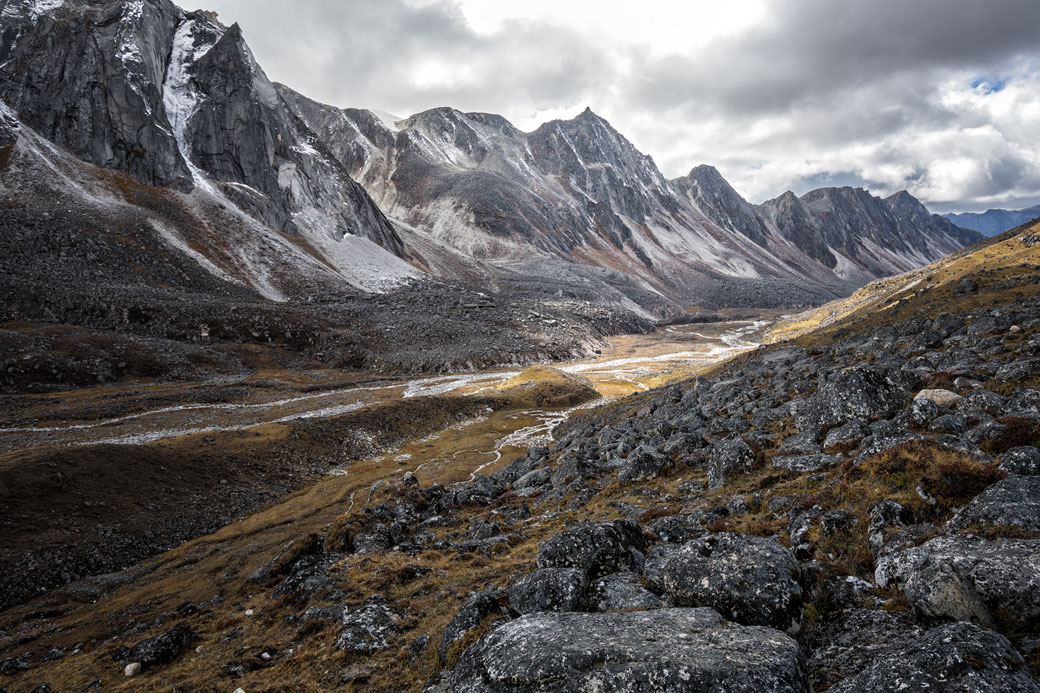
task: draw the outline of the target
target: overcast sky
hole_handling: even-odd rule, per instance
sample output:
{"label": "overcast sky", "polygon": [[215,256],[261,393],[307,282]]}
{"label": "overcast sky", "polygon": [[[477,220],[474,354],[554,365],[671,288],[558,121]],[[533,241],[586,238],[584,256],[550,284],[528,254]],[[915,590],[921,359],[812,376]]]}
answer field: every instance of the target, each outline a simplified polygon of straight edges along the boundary
{"label": "overcast sky", "polygon": [[525,131],[553,118],[572,118],[588,105],[654,159],[669,178],[684,174],[699,163],[713,164],[748,199],[757,203],[790,189],[799,194],[822,185],[861,185],[883,195],[905,188],[938,212],[1028,206],[1040,201],[1040,0],[638,0],[206,0],[226,24],[238,21],[266,74],[314,99],[335,105],[381,109],[403,117],[437,105],[502,114]]}

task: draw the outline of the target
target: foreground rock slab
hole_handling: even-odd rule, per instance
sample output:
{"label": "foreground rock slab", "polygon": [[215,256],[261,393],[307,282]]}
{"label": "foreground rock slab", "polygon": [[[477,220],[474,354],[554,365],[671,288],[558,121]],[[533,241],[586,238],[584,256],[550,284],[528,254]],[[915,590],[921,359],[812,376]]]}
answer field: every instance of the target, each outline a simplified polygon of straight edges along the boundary
{"label": "foreground rock slab", "polygon": [[897,643],[876,657],[871,665],[857,675],[847,678],[829,689],[827,693],[887,693],[891,691],[955,691],[959,693],[1040,693],[1040,685],[1030,672],[1022,657],[1005,637],[972,624],[962,622],[932,629],[917,639]]}
{"label": "foreground rock slab", "polygon": [[575,693],[589,691],[623,693],[726,691],[730,693],[807,693],[810,689],[799,662],[798,644],[785,634],[768,628],[739,626],[724,621],[716,611],[705,608],[600,614],[569,613],[528,615],[501,626],[481,639],[464,654],[449,680],[449,691],[473,693]]}

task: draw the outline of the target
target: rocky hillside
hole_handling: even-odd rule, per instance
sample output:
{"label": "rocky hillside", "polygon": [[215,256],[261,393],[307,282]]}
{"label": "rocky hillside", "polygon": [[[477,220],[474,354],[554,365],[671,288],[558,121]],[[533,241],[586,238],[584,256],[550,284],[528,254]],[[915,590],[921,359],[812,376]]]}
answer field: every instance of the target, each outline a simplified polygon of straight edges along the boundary
{"label": "rocky hillside", "polygon": [[960,227],[977,231],[985,236],[992,237],[1036,219],[1040,216],[1040,204],[1026,209],[1016,210],[990,209],[982,213],[951,213],[944,215],[949,220]]}
{"label": "rocky hillside", "polygon": [[845,304],[794,319],[790,338],[748,353],[694,379],[597,408],[555,430],[553,443],[452,486],[422,486],[412,474],[380,479],[363,494],[336,495],[332,481],[133,570],[69,586],[4,614],[0,622],[1,668],[16,691],[46,683],[71,689],[132,679],[135,691],[220,686],[248,690],[318,690],[339,687],[380,691],[698,691],[720,686],[732,691],[853,692],[899,689],[1040,692],[1040,486],[1040,225],[1008,235],[907,276],[864,289],[876,303]]}

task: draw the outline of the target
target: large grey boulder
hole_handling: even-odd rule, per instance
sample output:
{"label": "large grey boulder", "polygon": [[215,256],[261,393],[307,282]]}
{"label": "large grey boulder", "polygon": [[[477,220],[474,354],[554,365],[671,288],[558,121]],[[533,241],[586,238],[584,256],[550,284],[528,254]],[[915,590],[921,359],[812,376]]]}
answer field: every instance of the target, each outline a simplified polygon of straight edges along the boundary
{"label": "large grey boulder", "polygon": [[752,472],[755,460],[755,454],[751,447],[738,435],[734,434],[713,444],[711,448],[708,472],[708,487],[712,490],[716,490],[737,477]]}
{"label": "large grey boulder", "polygon": [[503,593],[489,590],[474,594],[466,601],[446,628],[438,649],[439,655],[442,661],[447,661],[455,654],[461,642],[488,620],[497,615],[501,615],[506,612],[499,603]]}
{"label": "large grey boulder", "polygon": [[383,597],[376,595],[368,600],[362,607],[345,615],[343,619],[343,627],[337,635],[335,645],[337,649],[352,653],[365,654],[388,649],[397,633],[397,625],[401,618],[390,607]]}
{"label": "large grey boulder", "polygon": [[584,571],[573,568],[543,568],[530,573],[519,581],[508,590],[510,607],[522,614],[550,611],[576,611],[582,609],[587,581]]}
{"label": "large grey boulder", "polygon": [[803,599],[802,589],[798,581],[800,567],[792,552],[773,540],[733,533],[721,533],[688,542],[671,557],[662,569],[665,591],[678,606],[708,606],[717,610],[727,618],[746,625],[762,625],[785,630],[799,620]]}
{"label": "large grey boulder", "polygon": [[712,609],[666,609],[657,611],[599,614],[531,614],[505,624],[482,638],[464,654],[449,679],[449,690],[461,693],[636,693],[725,691],[729,693],[808,693],[809,687],[801,667],[797,642],[779,632],[768,628],[739,626],[727,623]]}
{"label": "large grey boulder", "polygon": [[672,606],[669,600],[650,591],[641,584],[637,575],[628,571],[605,576],[595,581],[590,588],[589,610],[603,611],[642,610],[659,609]]}
{"label": "large grey boulder", "polygon": [[1040,693],[1040,685],[1030,672],[1022,657],[1004,636],[969,623],[956,623],[935,628],[918,637],[898,642],[878,654],[863,671],[842,681],[829,689],[827,693],[889,693],[893,691],[947,691],[959,693]]}
{"label": "large grey boulder", "polygon": [[952,529],[970,529],[977,526],[1016,527],[1031,532],[1040,533],[1040,476],[1011,476],[988,488],[965,505],[947,525]]}
{"label": "large grey boulder", "polygon": [[636,522],[628,520],[600,523],[585,521],[564,530],[543,542],[539,547],[537,558],[538,568],[561,567],[576,567],[591,579],[611,573],[641,565],[644,559],[642,552],[647,548],[646,538]]}
{"label": "large grey boulder", "polygon": [[985,625],[1001,624],[1014,627],[1028,627],[1040,617],[1040,540],[1022,539],[1004,539],[993,541],[970,535],[956,535],[933,539],[920,546],[893,552],[879,558],[874,577],[879,587],[898,586],[919,612],[932,617],[975,621]]}
{"label": "large grey boulder", "polygon": [[1001,456],[1000,468],[1010,474],[1030,476],[1040,476],[1040,449],[1032,446],[1023,446],[1010,449]]}
{"label": "large grey boulder", "polygon": [[859,673],[869,666],[878,655],[892,645],[919,636],[923,630],[908,621],[906,617],[884,611],[865,609],[847,609],[812,631],[806,666],[814,690],[823,690],[843,679]]}
{"label": "large grey boulder", "polygon": [[890,417],[906,407],[910,400],[910,392],[887,373],[871,366],[860,365],[838,373],[837,377],[821,386],[816,394],[812,396],[798,414],[797,421],[799,431],[803,432],[815,429],[840,425],[854,420],[871,421]]}

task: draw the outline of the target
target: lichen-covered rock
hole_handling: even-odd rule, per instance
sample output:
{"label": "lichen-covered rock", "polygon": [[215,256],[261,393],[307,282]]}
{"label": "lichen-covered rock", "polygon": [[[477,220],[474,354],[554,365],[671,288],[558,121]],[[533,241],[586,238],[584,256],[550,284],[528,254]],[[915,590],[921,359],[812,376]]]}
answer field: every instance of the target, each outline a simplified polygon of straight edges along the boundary
{"label": "lichen-covered rock", "polygon": [[545,541],[538,547],[537,564],[539,568],[558,567],[571,567],[579,569],[591,579],[621,570],[638,567],[643,561],[643,552],[647,547],[646,539],[638,524],[630,520],[598,523],[587,520],[564,530]]}
{"label": "lichen-covered rock", "polygon": [[708,471],[708,487],[712,490],[717,490],[736,477],[750,473],[753,469],[755,458],[755,454],[751,447],[736,433],[726,438],[713,444],[711,448]]}
{"label": "lichen-covered rock", "polygon": [[988,488],[965,505],[947,525],[952,529],[969,529],[979,526],[1010,526],[1017,527],[1029,532],[1040,533],[1040,476],[1011,476]]}
{"label": "lichen-covered rock", "polygon": [[663,581],[666,592],[678,606],[703,606],[712,607],[731,620],[748,625],[763,625],[785,630],[799,620],[803,598],[802,589],[798,581],[800,567],[792,552],[770,539],[731,533],[721,533],[688,542],[671,557],[663,568]]}
{"label": "lichen-covered rock", "polygon": [[624,482],[642,481],[655,479],[661,474],[669,470],[672,465],[671,460],[664,455],[654,450],[641,447],[629,455],[618,471],[618,480]]}
{"label": "lichen-covered rock", "polygon": [[873,554],[877,556],[886,541],[886,537],[890,529],[904,527],[914,522],[913,513],[906,507],[891,499],[881,501],[871,509],[869,518],[868,533],[868,543]]}
{"label": "lichen-covered rock", "polygon": [[669,600],[650,591],[640,583],[636,573],[622,572],[605,576],[595,581],[590,588],[590,610],[605,612],[610,611],[662,609],[672,606]]}
{"label": "lichen-covered rock", "polygon": [[947,691],[961,693],[1040,693],[1040,685],[1030,672],[1022,657],[1004,636],[968,623],[956,623],[935,628],[916,638],[898,641],[876,655],[871,663],[860,673],[845,679],[829,689],[827,693],[889,693],[893,691]]}
{"label": "lichen-covered rock", "polygon": [[841,458],[833,455],[823,454],[798,455],[786,455],[773,457],[770,461],[772,467],[780,469],[785,469],[801,473],[817,471],[823,468],[833,466],[841,461]]}
{"label": "lichen-covered rock", "polygon": [[390,607],[383,597],[376,595],[369,599],[364,606],[347,614],[343,619],[343,626],[336,638],[335,645],[337,649],[353,653],[363,654],[388,649],[397,630],[397,624],[400,618]]}
{"label": "lichen-covered rock", "polygon": [[128,661],[140,663],[143,668],[170,663],[193,642],[197,636],[193,629],[181,622],[167,632],[140,642],[133,646],[126,657]]}
{"label": "lichen-covered rock", "polygon": [[558,612],[580,610],[583,606],[587,581],[584,571],[573,568],[541,568],[527,575],[509,589],[508,593],[510,606],[516,611],[522,614],[551,611]]}
{"label": "lichen-covered rock", "polygon": [[688,541],[702,536],[708,533],[698,517],[690,515],[671,515],[653,519],[646,524],[647,529],[652,532],[660,541],[668,543],[682,544]]}
{"label": "lichen-covered rock", "polygon": [[870,429],[866,425],[859,421],[853,421],[837,427],[830,430],[825,437],[823,447],[824,451],[828,452],[841,451],[855,447],[858,443],[870,434]]}
{"label": "lichen-covered rock", "polygon": [[904,549],[879,557],[874,579],[881,588],[898,585],[912,604],[921,612],[929,616],[962,620],[972,620],[988,625],[998,622],[1011,626],[1027,627],[1040,617],[1040,540],[1022,539],[1004,539],[992,541],[969,534],[934,538],[920,546]]}
{"label": "lichen-covered rock", "polygon": [[799,431],[813,430],[822,427],[837,426],[853,420],[872,421],[889,417],[897,413],[909,403],[910,395],[906,388],[887,373],[869,365],[859,365],[839,373],[837,377],[821,386],[817,393],[807,401],[805,408],[800,412],[797,420]]}
{"label": "lichen-covered rock", "polygon": [[806,665],[814,690],[823,690],[841,680],[859,673],[872,663],[879,653],[892,645],[918,636],[923,631],[902,616],[884,611],[865,609],[850,609],[842,612],[831,620],[814,629]]}
{"label": "lichen-covered rock", "polygon": [[313,533],[306,536],[292,540],[286,544],[273,556],[249,575],[246,581],[264,585],[270,584],[274,580],[287,574],[296,562],[303,557],[320,552],[323,540],[319,535]]}
{"label": "lichen-covered rock", "polygon": [[600,614],[532,614],[503,625],[468,649],[449,678],[449,690],[464,693],[584,693],[595,691],[618,693],[645,693],[723,691],[730,693],[809,693],[808,685],[800,664],[797,642],[773,629],[729,625],[712,609],[664,609],[655,611]]}
{"label": "lichen-covered rock", "polygon": [[1000,468],[1010,474],[1029,476],[1040,476],[1040,449],[1032,446],[1023,446],[1010,449],[1001,457]]}
{"label": "lichen-covered rock", "polygon": [[442,661],[447,661],[457,645],[484,623],[488,619],[496,615],[504,614],[505,610],[499,602],[504,593],[490,590],[474,594],[466,601],[446,628],[438,651]]}

